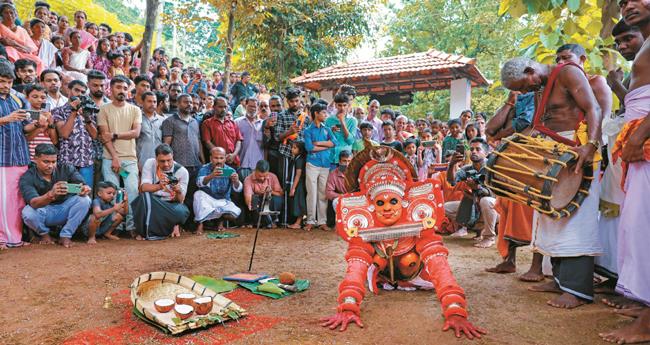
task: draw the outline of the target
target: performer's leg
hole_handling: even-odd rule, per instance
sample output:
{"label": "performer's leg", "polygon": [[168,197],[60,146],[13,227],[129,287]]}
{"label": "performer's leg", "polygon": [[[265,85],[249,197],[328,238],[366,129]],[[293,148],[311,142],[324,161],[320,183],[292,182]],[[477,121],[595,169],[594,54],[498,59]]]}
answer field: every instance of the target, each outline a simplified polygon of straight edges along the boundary
{"label": "performer's leg", "polygon": [[527,282],[538,282],[544,280],[544,276],[542,270],[543,255],[539,253],[535,252],[532,259],[531,265],[529,271],[520,276],[519,280]]}

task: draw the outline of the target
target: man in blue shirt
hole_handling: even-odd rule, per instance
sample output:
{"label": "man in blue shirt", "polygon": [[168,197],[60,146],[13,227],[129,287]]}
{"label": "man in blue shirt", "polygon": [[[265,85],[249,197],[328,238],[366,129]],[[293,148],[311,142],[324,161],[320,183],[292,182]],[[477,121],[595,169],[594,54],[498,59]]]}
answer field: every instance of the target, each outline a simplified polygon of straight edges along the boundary
{"label": "man in blue shirt", "polygon": [[327,208],[326,187],[331,159],[331,153],[337,144],[337,140],[331,129],[323,123],[328,116],[326,103],[321,103],[317,101],[310,110],[313,122],[304,132],[305,149],[307,152],[306,175],[307,205],[307,220],[305,230],[310,231],[315,224],[322,230],[329,230],[327,226]]}
{"label": "man in blue shirt", "polygon": [[234,169],[225,164],[226,151],[220,147],[213,147],[210,152],[210,163],[203,165],[199,171],[196,183],[200,190],[194,194],[194,206],[195,221],[199,224],[197,228],[196,234],[203,234],[203,223],[208,220],[219,219],[218,230],[224,230],[222,220],[234,221],[240,215],[241,211],[231,200],[230,195],[232,191],[238,192],[242,192],[242,185]]}

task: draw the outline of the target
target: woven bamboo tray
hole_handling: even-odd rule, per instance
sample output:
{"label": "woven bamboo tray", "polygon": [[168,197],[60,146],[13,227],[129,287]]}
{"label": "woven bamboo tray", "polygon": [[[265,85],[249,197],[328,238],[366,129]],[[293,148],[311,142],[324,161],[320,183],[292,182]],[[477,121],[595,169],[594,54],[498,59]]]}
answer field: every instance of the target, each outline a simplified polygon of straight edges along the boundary
{"label": "woven bamboo tray", "polygon": [[[188,330],[207,327],[215,324],[237,319],[248,314],[245,310],[227,298],[185,276],[169,272],[152,272],[138,276],[131,285],[131,300],[136,310],[140,312],[146,319],[172,334],[178,334]],[[192,293],[198,297],[203,296],[210,296],[213,301],[213,307],[210,313],[203,315],[194,314],[184,321],[177,318],[173,310],[167,313],[160,313],[154,307],[154,301],[165,297],[174,300],[178,293]]]}

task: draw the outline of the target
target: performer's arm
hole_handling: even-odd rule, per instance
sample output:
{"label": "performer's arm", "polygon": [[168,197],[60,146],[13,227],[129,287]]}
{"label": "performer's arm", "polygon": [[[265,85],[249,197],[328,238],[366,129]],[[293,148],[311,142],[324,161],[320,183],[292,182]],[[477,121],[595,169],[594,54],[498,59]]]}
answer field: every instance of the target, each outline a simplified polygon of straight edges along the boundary
{"label": "performer's arm", "polygon": [[363,327],[360,318],[360,305],[365,295],[365,285],[367,278],[368,267],[372,264],[372,256],[373,250],[371,246],[363,242],[359,239],[353,239],[350,242],[346,256],[347,268],[344,280],[339,284],[339,292],[337,312],[334,316],[321,319],[323,326],[332,329],[336,329],[339,325],[341,332],[345,330],[350,322],[355,322],[358,326]]}

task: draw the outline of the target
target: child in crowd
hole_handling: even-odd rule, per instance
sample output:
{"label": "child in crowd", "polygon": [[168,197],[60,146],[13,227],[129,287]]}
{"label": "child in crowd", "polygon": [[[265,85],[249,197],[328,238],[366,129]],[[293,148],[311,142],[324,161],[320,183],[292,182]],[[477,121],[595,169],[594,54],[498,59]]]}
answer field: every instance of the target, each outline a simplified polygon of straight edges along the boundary
{"label": "child in crowd", "polygon": [[292,144],[291,150],[294,172],[289,197],[291,197],[291,215],[296,218],[295,222],[287,226],[288,228],[295,229],[300,229],[303,218],[306,214],[306,209],[305,175],[306,157],[306,153],[304,143],[300,141],[294,141]]}
{"label": "child in crowd", "polygon": [[402,152],[403,148],[402,143],[396,140],[396,129],[395,124],[391,121],[385,121],[382,125],[382,129],[384,133],[384,140],[381,145],[390,147],[398,151]]}
{"label": "child in crowd", "polygon": [[108,73],[109,78],[111,79],[116,76],[120,75],[124,76],[126,74],[123,69],[124,60],[124,56],[122,53],[118,52],[116,53],[109,53],[109,60],[111,60],[112,66],[109,68]]}
{"label": "child in crowd", "polygon": [[420,167],[418,156],[417,151],[418,153],[418,147],[417,142],[414,138],[410,138],[405,140],[403,144],[404,150],[404,154],[408,161],[412,164],[416,171],[418,171]]}
{"label": "child in crowd", "polygon": [[433,140],[434,140],[441,144],[444,139],[444,135],[442,131],[442,122],[439,120],[433,120],[431,123],[430,127],[432,135]]}
{"label": "child in crowd", "polygon": [[442,152],[446,155],[447,152],[456,150],[457,145],[461,144],[465,145],[464,138],[461,127],[461,121],[458,119],[452,119],[448,121],[449,134],[443,141],[442,148]]}
{"label": "child in crowd", "polygon": [[46,89],[42,86],[38,84],[30,84],[23,90],[27,98],[30,110],[40,112],[40,116],[35,130],[27,134],[26,135],[30,155],[30,159],[33,159],[36,146],[43,143],[57,145],[58,143],[58,136],[57,131],[54,127],[54,122],[51,112],[46,110],[42,110],[47,101]]}
{"label": "child in crowd", "polygon": [[112,240],[119,240],[119,237],[113,235],[113,231],[123,222],[128,211],[128,197],[124,191],[119,191],[121,196],[116,196],[119,188],[111,182],[107,181],[102,181],[97,183],[97,197],[93,200],[91,213],[88,220],[88,226],[83,229],[88,238],[87,244],[96,244],[96,236],[103,236]]}
{"label": "child in crowd", "polygon": [[378,146],[379,144],[371,139],[373,134],[374,128],[372,124],[368,122],[362,122],[359,127],[360,129],[362,138],[357,140],[354,144],[352,148],[353,153],[355,154],[365,149],[365,141],[370,142],[372,146]]}
{"label": "child in crowd", "polygon": [[421,140],[422,139],[420,147],[418,149],[418,158],[420,167],[418,171],[419,180],[423,180],[427,178],[429,174],[429,167],[436,163],[440,163],[441,151],[440,153],[441,148],[440,144],[433,139],[432,132],[430,128],[425,128],[422,132]]}
{"label": "child in crowd", "polygon": [[464,134],[466,142],[469,142],[476,137],[480,135],[480,133],[479,129],[475,123],[471,122],[472,123],[469,123],[465,129],[465,134]]}

